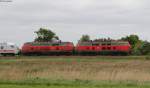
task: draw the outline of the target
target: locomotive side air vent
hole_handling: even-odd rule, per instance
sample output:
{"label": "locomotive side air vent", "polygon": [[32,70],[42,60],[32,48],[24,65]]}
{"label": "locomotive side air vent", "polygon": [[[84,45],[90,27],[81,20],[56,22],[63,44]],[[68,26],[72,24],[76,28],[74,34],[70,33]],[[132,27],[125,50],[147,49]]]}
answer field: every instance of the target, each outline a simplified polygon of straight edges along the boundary
{"label": "locomotive side air vent", "polygon": [[33,46],[32,48],[31,46],[31,50],[34,50]]}
{"label": "locomotive side air vent", "polygon": [[59,50],[59,47],[56,47],[56,50]]}
{"label": "locomotive side air vent", "polygon": [[91,48],[88,47],[85,49],[89,50]]}
{"label": "locomotive side air vent", "polygon": [[97,48],[93,47],[92,46],[92,50],[95,50]]}
{"label": "locomotive side air vent", "polygon": [[102,50],[106,50],[106,47],[102,47]]}
{"label": "locomotive side air vent", "polygon": [[116,50],[116,47],[113,47],[113,50]]}
{"label": "locomotive side air vent", "polygon": [[111,50],[111,47],[107,47],[108,50]]}

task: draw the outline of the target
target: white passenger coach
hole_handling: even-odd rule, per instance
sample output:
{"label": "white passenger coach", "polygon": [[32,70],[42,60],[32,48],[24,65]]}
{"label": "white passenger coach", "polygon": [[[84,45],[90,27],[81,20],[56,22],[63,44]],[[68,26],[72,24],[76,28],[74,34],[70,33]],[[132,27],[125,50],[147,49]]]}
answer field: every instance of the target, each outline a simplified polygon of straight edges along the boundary
{"label": "white passenger coach", "polygon": [[5,43],[0,43],[0,55],[4,56],[8,55],[12,55],[13,56],[18,54],[19,52],[20,51],[18,46],[13,43],[9,43],[3,42]]}

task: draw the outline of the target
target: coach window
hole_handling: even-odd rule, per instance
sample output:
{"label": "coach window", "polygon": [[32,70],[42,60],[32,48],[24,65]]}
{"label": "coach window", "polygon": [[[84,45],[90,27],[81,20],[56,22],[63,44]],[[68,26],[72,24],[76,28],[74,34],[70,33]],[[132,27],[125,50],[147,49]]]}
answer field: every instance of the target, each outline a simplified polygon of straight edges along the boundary
{"label": "coach window", "polygon": [[3,49],[5,48],[3,47],[2,45],[0,48]]}
{"label": "coach window", "polygon": [[9,47],[14,48],[14,46],[12,45]]}

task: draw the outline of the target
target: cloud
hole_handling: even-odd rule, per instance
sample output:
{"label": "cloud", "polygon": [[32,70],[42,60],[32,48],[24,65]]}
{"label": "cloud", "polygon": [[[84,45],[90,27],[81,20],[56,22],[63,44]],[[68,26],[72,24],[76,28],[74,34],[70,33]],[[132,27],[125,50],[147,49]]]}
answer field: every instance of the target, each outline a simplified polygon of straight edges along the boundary
{"label": "cloud", "polygon": [[13,2],[9,3],[0,3],[0,37],[0,41],[11,41],[20,45],[21,45],[25,42],[32,41],[36,35],[35,36],[34,31],[38,30],[41,27],[43,27],[51,29],[59,36],[60,36],[62,40],[67,41],[71,41],[75,42],[79,39],[82,34],[88,34],[92,36],[92,38],[101,37],[106,37],[119,38],[126,35],[133,34],[138,34],[141,38],[147,40],[145,39],[150,40],[149,32],[150,14],[150,6],[148,5],[150,2],[149,0],[130,0],[132,1],[126,0],[72,0],[20,0],[14,0]]}

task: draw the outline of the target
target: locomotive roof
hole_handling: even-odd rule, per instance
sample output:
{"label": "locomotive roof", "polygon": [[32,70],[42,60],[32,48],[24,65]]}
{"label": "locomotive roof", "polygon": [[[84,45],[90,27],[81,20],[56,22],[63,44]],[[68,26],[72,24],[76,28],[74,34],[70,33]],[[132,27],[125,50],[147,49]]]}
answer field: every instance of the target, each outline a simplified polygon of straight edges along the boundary
{"label": "locomotive roof", "polygon": [[71,42],[63,42],[59,41],[61,42],[27,42],[27,44],[55,44],[68,43],[73,43]]}
{"label": "locomotive roof", "polygon": [[122,45],[129,44],[129,42],[128,41],[114,40],[112,41],[92,41],[80,42],[79,40],[78,44],[82,44],[85,45],[83,44],[87,45],[98,44],[103,44],[101,45],[105,44],[118,45]]}
{"label": "locomotive roof", "polygon": [[45,46],[50,45],[54,45],[52,44],[57,45],[63,45],[68,43],[72,43],[73,44],[72,42],[28,42],[24,44],[38,45],[47,45]]}
{"label": "locomotive roof", "polygon": [[128,43],[128,41],[117,40],[107,41],[94,41],[90,40],[92,41],[84,41],[86,42],[79,41],[79,43]]}

